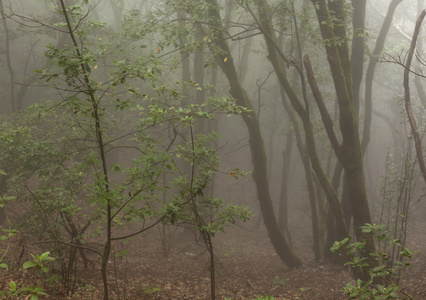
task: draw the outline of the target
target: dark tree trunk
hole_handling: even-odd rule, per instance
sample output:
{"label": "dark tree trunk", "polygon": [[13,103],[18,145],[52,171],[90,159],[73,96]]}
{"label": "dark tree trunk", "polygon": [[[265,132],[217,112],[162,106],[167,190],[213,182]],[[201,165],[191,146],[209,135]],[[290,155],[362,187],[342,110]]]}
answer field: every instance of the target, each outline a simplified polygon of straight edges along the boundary
{"label": "dark tree trunk", "polygon": [[[342,139],[341,145],[333,145],[334,150],[345,171],[348,184],[348,191],[350,195],[353,217],[355,233],[358,240],[364,240],[366,237],[360,227],[366,223],[371,223],[371,218],[368,204],[363,166],[362,150],[358,130],[358,120],[353,101],[351,84],[352,84],[350,64],[346,61],[349,54],[346,41],[347,37],[343,25],[330,23],[331,17],[329,6],[326,0],[312,0],[316,11],[323,40],[333,41],[337,38],[345,42],[337,47],[334,43],[326,43],[325,47],[338,101],[339,113],[339,122]],[[344,23],[345,17],[343,8],[344,4],[344,0],[338,0],[330,2],[331,12],[334,16],[333,20]],[[369,254],[376,249],[372,239],[367,239],[367,243],[363,251],[362,255],[370,258]],[[363,279],[368,280],[368,274],[364,273],[359,275]],[[372,257],[369,262],[372,267],[375,263]],[[328,128],[329,138],[333,128]]]}
{"label": "dark tree trunk", "polygon": [[360,96],[360,90],[363,74],[364,65],[365,41],[365,16],[366,0],[352,0],[353,14],[352,22],[353,24],[353,36],[352,43],[351,62],[352,76],[353,92],[353,96],[355,109],[358,113],[359,108]]}
{"label": "dark tree trunk", "polygon": [[[294,109],[301,119],[303,124],[305,134],[306,146],[313,169],[324,191],[336,217],[338,237],[342,239],[348,236],[341,206],[338,197],[330,183],[323,169],[317,153],[314,133],[310,119],[309,104],[304,94],[305,108],[301,103],[287,79],[284,71],[283,60],[286,60],[285,56],[279,50],[275,34],[270,21],[270,8],[265,0],[257,1],[259,13],[259,19],[258,21],[265,39],[268,50],[268,56],[274,68],[276,74],[282,87],[286,93]],[[310,168],[304,172],[311,172]],[[316,208],[315,213],[316,216]]]}
{"label": "dark tree trunk", "polygon": [[[215,37],[214,43],[215,47],[211,49],[215,57],[218,64],[228,79],[230,86],[230,94],[236,99],[237,104],[248,108],[250,112],[244,113],[242,116],[249,133],[249,145],[252,153],[253,173],[253,177],[256,184],[258,197],[265,226],[268,231],[271,241],[279,257],[290,267],[299,267],[302,263],[301,259],[291,250],[285,237],[280,229],[276,218],[274,214],[273,204],[271,199],[267,177],[267,159],[263,139],[260,130],[258,118],[254,111],[249,97],[241,85],[230,50],[222,31],[223,27],[220,20],[219,7],[216,0],[205,0],[209,5],[208,14],[209,12],[211,36]],[[219,53],[214,49],[220,49]]]}

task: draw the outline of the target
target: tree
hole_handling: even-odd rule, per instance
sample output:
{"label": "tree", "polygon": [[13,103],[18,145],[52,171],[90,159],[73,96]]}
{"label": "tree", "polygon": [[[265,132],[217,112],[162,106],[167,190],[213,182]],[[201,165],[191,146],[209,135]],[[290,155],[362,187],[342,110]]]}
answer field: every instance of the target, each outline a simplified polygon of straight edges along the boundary
{"label": "tree", "polygon": [[[270,18],[270,9],[266,1],[256,1],[259,12],[259,23],[268,48],[268,57],[274,67],[276,74],[294,109],[301,119],[304,129],[306,142],[306,146],[313,169],[327,197],[337,221],[338,236],[343,237],[348,235],[343,216],[343,212],[337,195],[330,183],[322,167],[317,153],[313,129],[310,118],[309,106],[305,92],[304,98],[304,106],[301,102],[288,81],[284,71],[284,63],[290,64],[288,59],[280,52],[278,47]],[[310,172],[310,170],[305,169],[305,172]]]}
{"label": "tree", "polygon": [[[158,60],[159,51],[126,52],[120,40],[128,34],[133,37],[129,40],[138,46],[153,29],[146,24],[147,31],[141,33],[131,17],[126,20],[126,32],[115,41],[99,38],[97,43],[86,43],[96,34],[108,35],[101,22],[90,20],[89,7],[77,4],[67,6],[64,0],[60,0],[54,8],[56,13],[63,16],[64,22],[49,26],[66,33],[71,43],[61,49],[49,44],[45,55],[55,67],[35,71],[40,75],[39,79],[56,90],[61,99],[50,104],[36,105],[31,109],[40,126],[30,127],[34,121],[19,125],[5,134],[1,158],[5,160],[20,155],[26,159],[9,168],[19,168],[8,182],[18,190],[16,184],[26,172],[31,172],[30,179],[37,183],[26,189],[26,199],[32,202],[32,212],[26,220],[38,228],[39,243],[46,244],[59,251],[55,252],[62,261],[66,248],[70,248],[68,274],[75,269],[77,251],[89,250],[100,256],[105,299],[109,299],[108,260],[113,252],[112,245],[117,241],[128,239],[154,227],[161,222],[173,224],[190,221],[201,234],[211,255],[212,275],[212,298],[214,298],[215,282],[213,236],[228,224],[247,219],[250,214],[248,210],[204,195],[204,191],[218,167],[218,158],[215,150],[209,147],[216,138],[214,133],[192,135],[192,127],[198,119],[213,119],[217,113],[239,114],[247,110],[226,97],[209,99],[199,104],[182,104],[182,91],[162,81],[162,66]],[[85,231],[97,225],[103,247],[101,251],[86,245]],[[128,149],[132,159],[124,163],[120,157],[110,156],[119,149]],[[175,143],[184,128],[190,128],[191,139],[182,144]],[[180,165],[190,164],[191,174],[184,173]],[[124,228],[134,222],[138,228],[128,232]],[[118,52],[109,49],[121,50],[127,57],[115,59]],[[197,84],[185,82],[192,91],[196,90]],[[169,200],[164,203],[158,200],[165,194]],[[13,148],[15,141],[18,146],[21,139],[25,146]],[[21,138],[17,133],[26,133]],[[161,184],[167,178],[166,185]]]}
{"label": "tree", "polygon": [[[353,94],[352,77],[349,52],[346,29],[346,13],[344,7],[344,1],[336,1],[328,3],[322,0],[311,0],[315,8],[323,40],[325,41],[325,47],[330,68],[338,101],[339,115],[339,122],[342,139],[341,144],[337,142],[333,127],[325,122],[325,127],[334,151],[345,171],[353,216],[355,233],[358,240],[364,240],[365,236],[360,227],[367,223],[371,223],[371,218],[368,204],[363,166],[362,149],[358,129],[358,118],[354,102]],[[320,109],[323,121],[327,119],[328,112],[323,108],[320,97],[314,97]],[[375,249],[373,242],[370,238],[367,244],[366,251],[369,253]]]}
{"label": "tree", "polygon": [[254,111],[248,95],[240,83],[238,74],[235,68],[232,55],[223,33],[223,29],[219,12],[219,6],[215,0],[205,0],[208,5],[209,31],[209,35],[211,39],[211,49],[217,63],[227,78],[230,86],[230,93],[236,100],[238,105],[243,106],[248,108],[249,112],[243,114],[242,116],[249,133],[249,143],[252,155],[253,171],[253,176],[257,189],[257,194],[260,204],[264,223],[268,231],[272,243],[280,258],[290,267],[300,267],[301,261],[290,248],[288,243],[279,227],[273,208],[272,201],[269,190],[269,184],[267,178],[267,159],[263,139],[260,131],[258,118]]}
{"label": "tree", "polygon": [[423,152],[422,148],[420,135],[418,130],[416,121],[415,117],[413,113],[411,102],[411,94],[409,84],[409,78],[411,65],[416,47],[418,36],[419,38],[420,29],[422,22],[426,15],[426,10],[423,10],[420,14],[417,20],[410,48],[407,54],[407,58],[406,62],[402,64],[404,67],[404,98],[405,108],[408,118],[410,124],[411,130],[414,140],[417,158],[420,170],[423,178],[426,184],[426,168],[423,156]]}

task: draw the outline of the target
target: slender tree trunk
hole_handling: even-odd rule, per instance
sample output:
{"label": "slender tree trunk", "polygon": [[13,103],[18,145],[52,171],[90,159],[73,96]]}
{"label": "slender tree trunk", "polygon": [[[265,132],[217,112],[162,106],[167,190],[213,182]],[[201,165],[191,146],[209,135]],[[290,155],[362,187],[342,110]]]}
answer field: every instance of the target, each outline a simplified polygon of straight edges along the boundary
{"label": "slender tree trunk", "polygon": [[345,220],[349,233],[351,228],[352,213],[351,202],[350,198],[348,182],[346,176],[346,174],[343,174],[343,180],[341,200],[342,206],[343,211],[345,216]]}
{"label": "slender tree trunk", "polygon": [[[274,213],[273,204],[271,199],[267,177],[267,159],[263,139],[260,131],[259,122],[257,116],[254,112],[251,102],[246,92],[242,87],[238,76],[230,50],[222,31],[223,27],[220,20],[219,7],[216,0],[205,0],[209,5],[208,12],[210,20],[210,25],[211,36],[215,37],[214,44],[216,46],[211,48],[218,64],[228,79],[230,86],[230,93],[236,100],[238,105],[247,107],[250,111],[242,115],[244,121],[249,132],[249,145],[252,153],[253,173],[253,177],[256,184],[258,197],[265,225],[268,231],[272,244],[280,258],[290,267],[299,267],[303,261],[291,250],[285,237],[280,229]],[[219,53],[214,49],[220,49]]]}
{"label": "slender tree trunk", "polygon": [[[336,232],[336,225],[335,218],[330,208],[329,207],[327,214],[327,235],[324,247],[324,257],[333,260],[337,257],[330,251],[331,247],[336,240],[338,240]],[[341,178],[343,173],[343,168],[340,162],[337,160],[334,170],[331,182],[334,190],[338,193],[340,184],[342,180]]]}
{"label": "slender tree trunk", "polygon": [[369,60],[369,62],[366,73],[365,88],[365,104],[364,123],[363,127],[362,148],[364,155],[371,137],[371,128],[373,108],[372,96],[373,92],[374,77],[375,69],[377,62],[379,56],[383,50],[386,39],[388,33],[393,19],[394,13],[397,7],[403,0],[391,0],[393,1],[389,4],[388,11],[384,20],[378,36],[376,42],[372,55]]}
{"label": "slender tree trunk", "polygon": [[352,42],[351,63],[352,76],[353,92],[353,96],[355,109],[358,113],[359,108],[361,81],[362,83],[364,65],[365,41],[365,16],[366,0],[352,0],[353,14],[352,20],[353,26],[353,37]]}
{"label": "slender tree trunk", "polygon": [[[414,80],[414,84],[415,84],[418,96],[420,99],[423,105],[426,106],[426,93],[423,86],[421,78],[419,76],[415,76]],[[419,38],[417,44],[417,50],[419,53],[423,53],[423,42],[424,34],[420,31]],[[417,3],[417,14],[420,15],[422,10],[424,9],[425,1],[423,0],[418,0]],[[420,67],[417,71],[419,71]]]}
{"label": "slender tree trunk", "polygon": [[10,36],[4,9],[3,0],[0,0],[0,13],[2,17],[3,26],[5,31],[5,37],[4,35],[5,41],[5,51],[7,68],[9,73],[10,83],[9,88],[10,86],[10,97],[12,112],[14,112],[18,109],[22,109],[22,104],[18,105],[18,103],[16,103],[15,90],[15,76],[14,71],[12,65],[11,53],[10,48]]}
{"label": "slender tree trunk", "polygon": [[281,187],[279,205],[279,215],[278,222],[280,227],[282,231],[286,233],[286,237],[291,245],[291,237],[290,232],[288,229],[288,192],[289,172],[290,168],[291,156],[293,145],[293,132],[290,132],[287,136],[285,148],[282,154],[283,164],[282,168],[281,181]]}
{"label": "slender tree trunk", "polygon": [[423,178],[426,184],[426,169],[424,160],[423,156],[423,152],[421,140],[418,130],[414,114],[413,113],[411,105],[411,96],[409,84],[409,78],[411,65],[415,50],[417,41],[419,35],[422,22],[426,15],[426,10],[423,10],[419,16],[417,20],[410,48],[410,50],[408,51],[406,63],[404,67],[404,75],[405,107],[412,133],[414,141],[418,162],[421,173]]}
{"label": "slender tree trunk", "polygon": [[[105,145],[103,141],[103,132],[101,124],[101,118],[99,108],[99,104],[95,96],[91,81],[88,74],[90,74],[87,69],[87,65],[82,63],[81,67],[83,71],[82,82],[84,90],[90,101],[92,108],[92,115],[94,123],[96,140],[99,152],[100,159],[102,167],[103,190],[108,194],[110,193],[110,185],[108,175],[107,164],[105,152]],[[110,200],[107,200],[106,212],[107,214],[106,237],[103,254],[102,256],[101,269],[104,287],[104,300],[108,300],[109,296],[107,276],[107,266],[111,250],[112,226],[112,210]],[[60,0],[61,7],[66,21],[69,35],[75,48],[75,55],[81,60],[83,56],[73,30],[66,7],[64,0]]]}
{"label": "slender tree trunk", "polygon": [[253,37],[247,37],[249,38],[245,38],[244,43],[242,47],[242,53],[238,66],[238,70],[240,82],[243,83],[247,75],[247,68],[249,60],[252,42],[253,42]]}

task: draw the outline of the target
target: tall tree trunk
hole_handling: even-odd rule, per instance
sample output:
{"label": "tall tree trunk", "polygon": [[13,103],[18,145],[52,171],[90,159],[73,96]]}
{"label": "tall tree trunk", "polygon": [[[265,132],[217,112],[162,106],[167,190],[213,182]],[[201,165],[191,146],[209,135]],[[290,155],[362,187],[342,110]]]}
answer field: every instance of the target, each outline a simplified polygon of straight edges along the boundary
{"label": "tall tree trunk", "polygon": [[[103,130],[101,123],[101,119],[99,103],[95,95],[95,89],[92,85],[92,81],[89,77],[90,72],[87,71],[87,65],[82,62],[81,67],[83,74],[81,79],[82,87],[90,101],[96,139],[97,147],[99,151],[99,157],[102,167],[102,173],[101,177],[103,181],[102,187],[107,195],[110,193],[110,187],[104,141]],[[109,257],[111,252],[112,224],[112,207],[108,196],[107,198],[107,203],[105,208],[106,212],[107,224],[105,229],[106,233],[106,238],[103,251],[101,265],[101,270],[104,287],[104,293],[103,300],[109,300],[109,293],[107,275],[107,269]],[[82,61],[83,53],[81,51],[75,35],[65,3],[65,0],[60,0],[61,9],[63,13],[67,26],[67,31],[72,41],[74,47],[75,55]]]}
{"label": "tall tree trunk", "polygon": [[[258,0],[257,2],[260,17],[257,21],[265,38],[268,51],[268,56],[274,68],[276,74],[282,87],[285,91],[294,109],[301,119],[304,127],[306,146],[313,169],[324,191],[331,206],[337,222],[338,237],[342,239],[348,236],[348,234],[344,220],[343,212],[337,195],[330,183],[323,169],[317,153],[314,133],[310,119],[309,106],[305,95],[304,94],[305,108],[301,103],[287,79],[284,70],[282,59],[286,59],[284,55],[279,50],[275,34],[272,27],[270,15],[270,8],[265,0]],[[306,172],[311,172],[310,169]],[[253,13],[251,14],[256,18]],[[304,91],[306,89],[302,87]]]}
{"label": "tall tree trunk", "polygon": [[[358,120],[353,101],[351,83],[347,76],[352,77],[350,67],[346,59],[349,55],[347,50],[347,37],[342,25],[335,27],[332,21],[327,0],[311,0],[315,8],[323,40],[332,41],[325,44],[326,51],[338,101],[339,113],[339,122],[342,139],[341,145],[332,143],[335,152],[345,171],[348,184],[348,189],[351,199],[351,205],[353,216],[355,233],[358,240],[364,240],[366,237],[360,227],[366,223],[371,223],[371,219],[367,197],[363,165],[362,149],[358,131]],[[333,12],[335,19],[344,22],[345,18],[342,8],[344,0],[337,0],[329,3],[333,3]],[[370,258],[369,253],[375,250],[375,246],[372,239],[368,239],[363,255]],[[337,46],[332,42],[337,40],[342,41],[346,46],[342,45]],[[327,132],[329,136],[333,135],[333,128],[329,128]],[[369,274],[359,274],[366,280]],[[369,264],[374,265],[374,261],[372,258]]]}
{"label": "tall tree trunk", "polygon": [[282,166],[280,199],[279,200],[279,215],[278,222],[281,229],[285,234],[290,244],[291,244],[291,237],[290,232],[288,229],[288,190],[289,174],[291,158],[292,149],[293,147],[294,133],[290,132],[287,136],[285,147],[284,151],[282,152],[283,166]]}
{"label": "tall tree trunk", "polygon": [[352,0],[353,14],[352,20],[353,26],[353,36],[352,43],[351,62],[352,76],[353,92],[353,96],[355,109],[358,113],[359,108],[360,96],[360,90],[363,74],[364,65],[365,41],[365,16],[366,0]]}
{"label": "tall tree trunk", "polygon": [[421,138],[418,130],[414,114],[413,113],[411,105],[411,96],[409,84],[409,78],[411,65],[415,50],[418,37],[420,32],[420,28],[423,21],[426,15],[426,10],[423,10],[419,16],[416,22],[416,26],[414,31],[410,49],[408,52],[407,57],[406,63],[404,67],[404,90],[405,94],[404,97],[405,107],[411,129],[415,146],[417,158],[420,170],[425,183],[426,183],[426,168],[424,160],[423,153]]}
{"label": "tall tree trunk", "polygon": [[[324,247],[324,257],[333,260],[336,258],[330,250],[330,249],[333,244],[337,239],[335,218],[331,211],[329,207],[327,214],[327,235]],[[343,168],[340,162],[337,161],[334,169],[333,174],[331,181],[334,190],[338,193],[340,184],[342,180]]]}
{"label": "tall tree trunk", "polygon": [[218,64],[228,79],[230,86],[230,94],[236,99],[237,104],[248,108],[250,111],[241,115],[247,127],[249,134],[249,145],[252,153],[253,173],[253,177],[256,184],[258,197],[265,225],[272,243],[277,253],[284,263],[290,267],[299,267],[302,263],[301,259],[291,250],[285,237],[280,229],[276,218],[274,214],[273,204],[271,199],[267,177],[267,159],[263,139],[261,133],[257,116],[253,109],[251,102],[246,92],[241,85],[228,44],[225,38],[222,29],[223,29],[219,12],[219,7],[216,0],[205,0],[209,5],[208,11],[210,22],[209,26],[214,45],[211,49],[215,57]]}
{"label": "tall tree trunk", "polygon": [[10,83],[10,97],[12,112],[14,112],[18,109],[22,109],[22,103],[20,103],[19,106],[17,102],[16,104],[15,90],[15,76],[12,64],[10,45],[10,37],[9,30],[7,22],[7,19],[4,12],[5,12],[2,0],[0,0],[0,13],[2,17],[3,26],[4,28],[5,34],[4,39],[5,37],[5,51],[7,68],[9,73]]}

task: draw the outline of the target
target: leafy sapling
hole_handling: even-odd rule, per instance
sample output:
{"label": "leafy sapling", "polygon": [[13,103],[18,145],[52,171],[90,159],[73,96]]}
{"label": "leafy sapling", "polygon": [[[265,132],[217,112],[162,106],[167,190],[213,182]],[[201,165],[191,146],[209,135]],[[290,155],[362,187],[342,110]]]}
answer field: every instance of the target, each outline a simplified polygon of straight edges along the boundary
{"label": "leafy sapling", "polygon": [[[360,250],[366,248],[366,242],[351,242],[351,238],[346,238],[341,241],[336,241],[331,248],[331,252],[339,252],[345,255],[348,260],[345,264],[356,270],[357,269],[368,272],[369,280],[362,280],[359,278],[355,278],[355,283],[351,282],[346,285],[343,290],[344,294],[349,296],[352,299],[383,299],[398,298],[402,293],[406,299],[413,299],[405,291],[401,289],[402,278],[407,268],[411,265],[410,261],[415,253],[404,247],[398,239],[392,239],[388,238],[384,225],[368,224],[360,227],[367,238],[372,238],[377,246],[376,250],[370,253],[370,257],[360,257]],[[392,249],[399,249],[400,258],[392,262],[391,255]],[[371,264],[371,258],[375,260],[375,265]]]}

